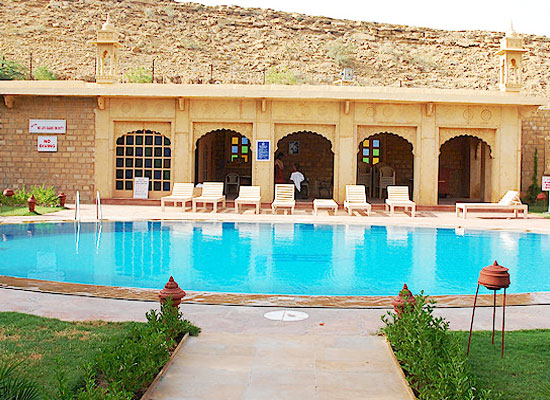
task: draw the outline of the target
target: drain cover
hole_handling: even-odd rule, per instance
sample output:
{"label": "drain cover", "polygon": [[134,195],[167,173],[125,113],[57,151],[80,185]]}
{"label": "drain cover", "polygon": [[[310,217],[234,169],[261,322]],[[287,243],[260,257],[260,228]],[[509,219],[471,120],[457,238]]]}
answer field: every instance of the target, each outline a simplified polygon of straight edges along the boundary
{"label": "drain cover", "polygon": [[270,320],[288,322],[292,322],[304,320],[308,318],[309,316],[307,313],[298,311],[286,310],[276,310],[278,311],[273,311],[265,313],[264,317]]}

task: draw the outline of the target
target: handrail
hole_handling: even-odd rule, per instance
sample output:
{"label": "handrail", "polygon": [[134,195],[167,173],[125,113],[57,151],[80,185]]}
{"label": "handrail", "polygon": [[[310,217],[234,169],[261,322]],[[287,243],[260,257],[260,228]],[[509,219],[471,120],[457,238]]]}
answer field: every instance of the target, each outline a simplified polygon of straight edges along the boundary
{"label": "handrail", "polygon": [[96,218],[98,221],[102,221],[102,211],[101,204],[100,193],[98,190],[96,193]]}
{"label": "handrail", "polygon": [[80,196],[79,191],[76,192],[75,203],[75,221],[81,222],[79,221],[81,220],[80,213]]}

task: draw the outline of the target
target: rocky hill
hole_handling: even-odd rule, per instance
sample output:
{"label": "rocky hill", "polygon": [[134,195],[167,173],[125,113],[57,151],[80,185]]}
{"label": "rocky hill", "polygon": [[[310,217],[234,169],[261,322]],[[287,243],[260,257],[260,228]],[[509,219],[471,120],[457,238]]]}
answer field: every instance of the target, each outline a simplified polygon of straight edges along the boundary
{"label": "rocky hill", "polygon": [[[95,54],[94,47],[86,42],[94,39],[108,12],[121,35],[120,65],[123,73],[140,66],[150,69],[154,58],[156,80],[179,83],[209,82],[212,73],[213,80],[225,83],[263,84],[266,70],[269,79],[309,84],[329,84],[338,79],[344,65],[354,67],[359,85],[482,89],[496,91],[498,82],[498,63],[495,55],[504,32],[470,31],[449,31],[361,21],[342,20],[262,9],[227,6],[209,7],[194,3],[178,3],[167,0],[53,0],[49,1],[0,0],[0,54],[27,67],[31,51],[34,68],[45,64],[63,79],[93,79]],[[525,47],[529,50],[524,59],[525,93],[550,95],[550,37],[523,35]]]}

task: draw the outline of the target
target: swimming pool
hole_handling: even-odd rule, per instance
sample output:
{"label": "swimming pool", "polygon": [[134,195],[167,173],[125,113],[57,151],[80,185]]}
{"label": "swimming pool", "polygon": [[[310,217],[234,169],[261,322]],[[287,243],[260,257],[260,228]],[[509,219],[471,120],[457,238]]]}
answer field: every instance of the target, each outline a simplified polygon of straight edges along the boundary
{"label": "swimming pool", "polygon": [[139,221],[127,222],[82,223],[79,227],[73,223],[0,225],[0,275],[74,283],[160,289],[172,274],[184,290],[244,293],[311,295],[395,295],[405,282],[416,292],[422,290],[431,295],[472,294],[475,290],[480,269],[496,261],[510,269],[511,279],[510,293],[550,291],[550,235],[496,231],[476,231],[456,232],[452,229],[414,228],[391,226],[338,225],[318,224],[190,222],[178,221]]}

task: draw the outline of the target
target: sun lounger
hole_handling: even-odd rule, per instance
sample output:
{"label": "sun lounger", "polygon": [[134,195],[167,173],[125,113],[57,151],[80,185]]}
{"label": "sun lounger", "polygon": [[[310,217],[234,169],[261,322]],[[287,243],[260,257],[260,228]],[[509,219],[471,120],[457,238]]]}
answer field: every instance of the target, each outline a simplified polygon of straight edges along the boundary
{"label": "sun lounger", "polygon": [[294,194],[294,184],[275,184],[275,199],[272,204],[272,212],[275,214],[278,208],[290,208],[291,214],[293,214],[294,209],[295,205]]}
{"label": "sun lounger", "polygon": [[239,210],[239,206],[243,204],[251,204],[256,206],[255,213],[260,213],[260,205],[261,199],[260,190],[260,186],[240,186],[239,192],[239,196],[235,200],[235,209],[238,214]]}
{"label": "sun lounger", "polygon": [[344,202],[344,209],[346,209],[351,216],[353,210],[366,210],[368,216],[369,216],[372,208],[371,204],[367,202],[366,192],[365,189],[365,185],[346,185],[346,199]]}
{"label": "sun lounger", "polygon": [[203,203],[203,207],[210,202],[213,206],[213,211],[217,213],[217,207],[218,203],[222,202],[224,208],[226,202],[225,197],[223,194],[224,182],[204,182],[203,184],[201,196],[193,198],[193,212],[196,212],[196,207],[197,203]]}
{"label": "sun lounger", "polygon": [[161,211],[165,212],[165,202],[173,202],[175,207],[180,201],[182,204],[182,211],[185,211],[185,207],[187,202],[192,201],[193,195],[194,183],[174,183],[173,186],[172,195],[161,197]]}
{"label": "sun lounger", "polygon": [[501,199],[498,203],[456,203],[456,216],[459,217],[461,209],[464,220],[467,216],[468,210],[480,210],[480,209],[498,212],[499,211],[513,211],[516,219],[518,216],[518,212],[523,212],[524,219],[528,212],[528,206],[522,203],[519,197],[519,192],[515,191],[509,190]]}
{"label": "sun lounger", "polygon": [[321,209],[333,210],[334,215],[336,215],[338,207],[338,204],[332,199],[314,199],[313,204],[313,213],[314,215],[318,215],[318,210]]}
{"label": "sun lounger", "polygon": [[406,211],[407,207],[410,209],[411,217],[415,217],[416,204],[409,199],[409,190],[408,186],[387,186],[388,197],[385,202],[386,212],[389,207],[390,215],[393,216],[395,207],[404,207]]}

